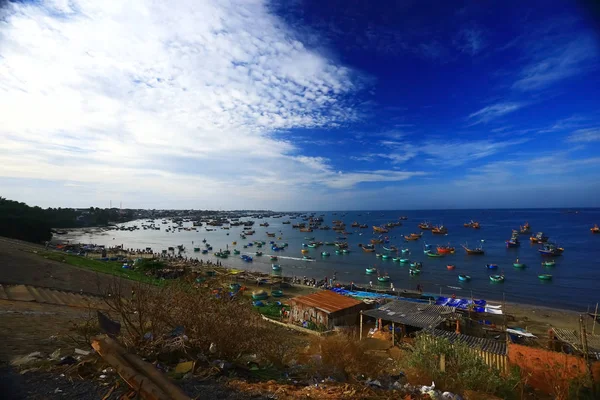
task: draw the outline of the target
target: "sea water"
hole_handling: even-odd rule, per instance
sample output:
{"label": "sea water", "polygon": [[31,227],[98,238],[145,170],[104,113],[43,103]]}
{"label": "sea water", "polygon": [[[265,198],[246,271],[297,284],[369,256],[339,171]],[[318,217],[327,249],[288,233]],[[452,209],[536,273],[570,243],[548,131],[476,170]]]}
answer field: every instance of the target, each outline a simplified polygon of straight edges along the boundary
{"label": "sea water", "polygon": [[[165,228],[175,224],[161,224],[161,220],[154,221],[162,230],[141,230],[144,220],[127,222],[124,226],[139,225],[140,230],[84,234],[73,238],[79,242],[138,249],[149,247],[159,253],[170,246],[185,245],[183,256],[215,261],[220,260],[225,266],[268,273],[272,272],[270,255],[278,255],[283,275],[321,279],[335,275],[339,281],[383,288],[415,289],[419,283],[427,293],[455,294],[460,297],[471,297],[548,306],[583,311],[600,301],[600,234],[592,234],[589,229],[596,223],[600,223],[600,209],[581,209],[577,214],[554,209],[519,209],[515,210],[459,210],[315,212],[317,216],[323,214],[323,225],[333,226],[332,220],[343,220],[346,225],[351,253],[336,255],[334,245],[308,249],[311,261],[302,260],[302,244],[311,242],[304,237],[314,237],[316,241],[333,242],[341,234],[332,230],[316,230],[310,233],[303,233],[287,224],[281,224],[289,217],[255,219],[255,234],[241,240],[242,226],[206,231],[204,226],[195,231],[166,232]],[[400,216],[408,216],[402,226],[393,228],[386,235],[390,242],[384,245],[410,249],[410,255],[398,255],[423,263],[422,274],[415,276],[409,275],[409,265],[376,258],[375,253],[365,253],[358,246],[382,235],[373,233],[372,226],[398,221]],[[537,250],[542,246],[530,244],[529,235],[520,235],[521,247],[506,248],[505,241],[510,239],[512,229],[519,229],[526,221],[530,224],[532,234],[542,230],[552,241],[565,248],[563,256],[543,258]],[[254,257],[250,264],[231,254],[228,259],[218,259],[211,253],[204,255],[193,251],[194,245],[203,248],[203,238],[217,251],[235,248]],[[418,225],[422,220],[448,227],[448,235],[435,235],[426,230],[420,240],[405,242],[402,236],[420,232]],[[440,258],[428,258],[423,251],[424,243],[435,245],[450,245],[456,247],[456,253]],[[365,268],[376,266],[380,274],[389,274],[391,281],[380,285],[376,275],[365,275]],[[467,255],[460,245],[466,243],[473,248],[483,243],[485,255]],[[270,241],[289,244],[285,250],[276,252],[271,250]],[[489,275],[502,273],[507,277],[504,283],[491,283]],[[257,240],[268,243],[261,250],[254,246],[244,249],[243,245]],[[480,221],[481,229],[466,228],[462,225],[471,220]],[[542,267],[543,259],[556,259],[556,267]],[[540,281],[537,276],[542,273],[553,274],[553,281]],[[528,266],[524,269],[515,269],[513,264],[517,258]],[[471,282],[459,282],[458,274],[471,275]],[[369,229],[351,228],[351,223],[369,224]],[[498,264],[498,270],[488,270],[485,264]],[[455,270],[447,270],[447,264],[456,264]],[[275,238],[267,237],[266,232],[277,233]],[[385,253],[381,245],[377,245],[377,253]],[[321,257],[323,250],[330,253],[330,257]],[[253,256],[257,250],[263,251],[263,256]],[[268,221],[268,228],[258,225]],[[291,223],[303,222],[299,217]]]}

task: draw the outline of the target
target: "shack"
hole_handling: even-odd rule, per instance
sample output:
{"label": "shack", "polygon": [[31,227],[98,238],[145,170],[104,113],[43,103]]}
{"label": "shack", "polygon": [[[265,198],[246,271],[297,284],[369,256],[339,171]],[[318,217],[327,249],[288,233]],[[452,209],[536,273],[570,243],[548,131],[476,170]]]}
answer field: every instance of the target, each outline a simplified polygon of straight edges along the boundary
{"label": "shack", "polygon": [[328,290],[324,290],[313,294],[293,298],[290,302],[290,311],[289,322],[294,324],[307,325],[314,324],[315,327],[323,328],[330,330],[337,326],[354,326],[357,324],[360,311],[369,307],[366,303],[354,299],[350,297],[341,295]]}
{"label": "shack", "polygon": [[[453,307],[435,305],[403,300],[396,300],[387,303],[378,308],[361,312],[360,323],[360,331],[362,339],[363,325],[363,316],[372,317],[377,321],[378,329],[381,329],[385,322],[391,322],[392,326],[392,332],[397,332],[396,326],[398,326],[401,337],[409,335],[411,333],[424,329],[434,329],[445,323],[449,325],[454,324],[462,318]],[[391,335],[393,341],[395,335]]]}

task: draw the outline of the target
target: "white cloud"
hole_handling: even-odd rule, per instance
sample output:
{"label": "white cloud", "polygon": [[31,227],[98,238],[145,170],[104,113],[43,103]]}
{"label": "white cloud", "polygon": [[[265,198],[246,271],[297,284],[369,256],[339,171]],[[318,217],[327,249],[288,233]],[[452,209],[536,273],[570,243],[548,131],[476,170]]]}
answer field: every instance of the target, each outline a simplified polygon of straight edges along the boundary
{"label": "white cloud", "polygon": [[517,80],[513,85],[513,88],[523,91],[538,90],[546,87],[554,83],[597,67],[594,61],[598,58],[599,50],[594,38],[589,35],[581,35],[567,42],[559,41],[560,38],[552,37],[539,40],[526,48],[529,61],[522,69]]}
{"label": "white cloud", "polygon": [[475,125],[488,122],[492,120],[502,116],[516,111],[525,105],[521,103],[509,102],[499,103],[484,107],[480,110],[469,115],[467,119],[474,121],[470,125]]}
{"label": "white cloud", "polygon": [[588,129],[580,129],[575,131],[570,135],[568,136],[567,141],[577,143],[584,143],[600,141],[600,128],[592,128]]}
{"label": "white cloud", "polygon": [[[298,128],[335,127],[356,119],[358,112],[345,99],[360,90],[359,77],[351,70],[305,47],[291,30],[269,12],[265,1],[180,0],[176,2],[58,0],[27,3],[10,3],[1,11],[4,21],[0,26],[0,142],[1,178],[69,180],[69,185],[94,185],[100,202],[105,200],[117,185],[131,198],[170,193],[174,201],[180,198],[198,199],[198,206],[221,196],[258,204],[283,195],[274,193],[273,185],[281,185],[278,193],[297,184],[327,187],[345,187],[365,181],[405,180],[410,174],[385,175],[380,171],[334,174],[327,159],[301,154],[300,148],[284,136],[285,129]],[[55,203],[65,200],[57,190]]]}

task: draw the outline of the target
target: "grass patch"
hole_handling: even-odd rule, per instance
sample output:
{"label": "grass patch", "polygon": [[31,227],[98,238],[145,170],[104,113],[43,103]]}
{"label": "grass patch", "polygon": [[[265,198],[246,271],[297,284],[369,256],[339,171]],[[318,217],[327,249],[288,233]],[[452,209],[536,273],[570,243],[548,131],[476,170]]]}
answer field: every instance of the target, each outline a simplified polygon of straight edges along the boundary
{"label": "grass patch", "polygon": [[50,260],[65,263],[72,266],[118,277],[155,285],[163,285],[165,282],[151,277],[146,276],[144,272],[132,269],[126,269],[122,268],[123,264],[122,262],[110,261],[102,261],[80,256],[60,252],[46,251],[38,251],[36,254]]}
{"label": "grass patch", "polygon": [[271,302],[270,304],[260,307],[255,307],[259,313],[267,317],[278,320],[281,318],[280,311],[282,307],[285,307],[287,311],[288,309],[289,311],[289,305],[281,303],[283,304],[280,305],[276,304],[276,302]]}

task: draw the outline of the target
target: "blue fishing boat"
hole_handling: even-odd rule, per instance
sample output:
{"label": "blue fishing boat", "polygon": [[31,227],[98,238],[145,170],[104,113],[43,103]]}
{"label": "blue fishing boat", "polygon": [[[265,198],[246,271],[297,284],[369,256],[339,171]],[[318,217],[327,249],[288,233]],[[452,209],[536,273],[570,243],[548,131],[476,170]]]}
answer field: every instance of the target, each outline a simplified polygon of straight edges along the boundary
{"label": "blue fishing boat", "polygon": [[471,279],[471,277],[467,275],[461,274],[459,275],[458,276],[459,281],[466,282],[466,281],[470,281]]}
{"label": "blue fishing boat", "polygon": [[494,264],[488,264],[485,266],[489,269],[497,269],[498,267],[498,265]]}

